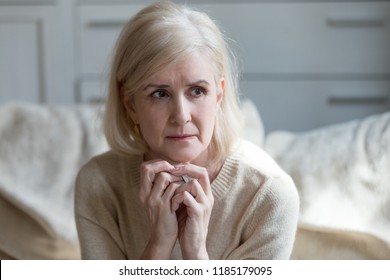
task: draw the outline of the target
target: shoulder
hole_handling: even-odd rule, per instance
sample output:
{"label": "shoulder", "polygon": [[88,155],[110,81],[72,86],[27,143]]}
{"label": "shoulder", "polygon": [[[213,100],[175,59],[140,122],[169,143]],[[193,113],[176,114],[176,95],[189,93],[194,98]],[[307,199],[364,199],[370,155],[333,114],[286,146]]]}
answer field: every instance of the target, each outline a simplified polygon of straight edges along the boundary
{"label": "shoulder", "polygon": [[284,178],[287,180],[291,179],[289,175],[281,168],[271,156],[266,153],[263,149],[256,145],[250,142],[245,140],[241,140],[235,147],[231,155],[226,161],[231,165],[235,165],[238,173],[252,177],[254,176],[260,179],[266,180],[274,178]]}
{"label": "shoulder", "polygon": [[119,207],[123,206],[125,201],[134,190],[134,186],[138,186],[137,179],[139,182],[139,163],[142,159],[142,155],[126,156],[120,155],[109,150],[108,152],[98,155],[90,159],[80,170],[76,178],[74,198],[76,215],[88,217],[94,220],[99,220],[98,215],[107,211],[111,213],[115,213]]}
{"label": "shoulder", "polygon": [[[288,230],[294,231],[298,217],[300,204],[299,197],[295,184],[290,175],[283,170],[272,157],[259,147],[245,141],[243,141],[237,151],[240,155],[240,170],[242,170],[242,186],[245,190],[240,192],[245,196],[247,192],[251,197],[251,201],[253,204],[253,211],[263,213],[262,216],[267,217],[268,220],[280,225],[285,224]],[[253,227],[258,223],[258,218],[253,217]]]}
{"label": "shoulder", "polygon": [[115,165],[119,164],[118,163],[118,159],[121,159],[120,156],[111,151],[110,151],[105,152],[105,153],[94,156],[81,167],[78,173],[77,179],[89,179],[96,178],[96,175],[102,175],[102,172],[106,172],[110,170],[111,169],[115,169]]}
{"label": "shoulder", "polygon": [[[110,150],[104,153],[94,156],[82,167],[87,169],[90,168],[97,168],[95,167],[106,168],[115,167],[119,166],[132,159],[132,157],[130,156],[124,156]],[[137,156],[133,156],[134,158]]]}
{"label": "shoulder", "polygon": [[235,152],[238,165],[243,182],[246,182],[246,188],[253,188],[263,195],[260,196],[269,200],[281,202],[282,201],[297,204],[299,200],[297,191],[294,183],[290,175],[285,172],[270,155],[269,155],[261,148],[245,140],[242,140],[237,147]]}
{"label": "shoulder", "polygon": [[112,151],[109,151],[93,157],[85,164],[81,168],[78,173],[76,180],[76,191],[84,190],[90,192],[104,189],[101,185],[110,186],[116,186],[121,184],[119,183],[127,178],[124,177],[134,177],[139,170],[139,167],[142,160],[142,155],[124,156]]}
{"label": "shoulder", "polygon": [[121,155],[112,151],[107,151],[107,152],[97,155],[91,158],[87,163],[83,165],[79,172],[79,176],[85,175],[98,172],[100,174],[109,174],[112,172],[117,172],[123,169],[128,169],[134,167],[138,169],[140,164],[142,160],[142,155],[129,155],[127,156]]}
{"label": "shoulder", "polygon": [[242,140],[237,146],[235,151],[242,167],[249,169],[262,174],[267,177],[271,177],[288,176],[270,155],[266,153],[263,149],[256,145],[246,140]]}

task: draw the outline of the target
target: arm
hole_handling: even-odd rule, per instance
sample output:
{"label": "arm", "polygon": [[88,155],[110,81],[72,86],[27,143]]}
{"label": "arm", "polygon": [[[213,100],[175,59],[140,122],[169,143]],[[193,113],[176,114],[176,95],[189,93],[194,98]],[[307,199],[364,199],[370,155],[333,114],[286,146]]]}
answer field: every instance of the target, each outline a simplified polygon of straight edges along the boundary
{"label": "arm", "polygon": [[114,207],[108,207],[110,198],[110,194],[104,192],[99,182],[98,170],[92,162],[82,168],[79,173],[76,180],[75,197],[75,216],[81,251],[82,259],[126,259],[126,256],[122,249],[123,247],[122,241],[114,214]]}
{"label": "arm", "polygon": [[268,178],[268,182],[258,192],[250,211],[246,215],[250,222],[247,228],[242,231],[244,242],[229,255],[229,259],[289,259],[293,247],[297,225],[299,209],[299,198],[294,184],[289,177]]}
{"label": "arm", "polygon": [[76,216],[76,220],[81,251],[81,255],[82,259],[105,259],[122,260],[126,259],[126,256],[117,243],[107,231],[103,228],[94,222],[84,217]]}

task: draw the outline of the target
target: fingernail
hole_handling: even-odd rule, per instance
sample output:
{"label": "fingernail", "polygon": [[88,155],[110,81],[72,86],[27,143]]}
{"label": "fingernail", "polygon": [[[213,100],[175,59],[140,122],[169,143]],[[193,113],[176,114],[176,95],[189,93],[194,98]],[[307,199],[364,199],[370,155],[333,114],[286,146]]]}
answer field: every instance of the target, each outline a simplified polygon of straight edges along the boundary
{"label": "fingernail", "polygon": [[180,170],[182,167],[182,165],[174,165],[173,168],[174,166],[173,171],[175,171]]}

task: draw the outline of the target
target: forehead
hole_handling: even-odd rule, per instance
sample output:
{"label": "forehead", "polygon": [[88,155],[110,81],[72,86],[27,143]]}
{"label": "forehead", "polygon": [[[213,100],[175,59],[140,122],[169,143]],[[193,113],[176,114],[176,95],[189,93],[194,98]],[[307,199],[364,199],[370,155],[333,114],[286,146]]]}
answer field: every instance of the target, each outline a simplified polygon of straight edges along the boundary
{"label": "forehead", "polygon": [[207,80],[211,85],[211,82],[216,80],[216,73],[214,65],[210,60],[207,55],[197,52],[196,52],[179,59],[162,67],[155,73],[145,80],[145,85],[151,82],[156,83],[167,83],[188,82],[192,82],[196,80]]}

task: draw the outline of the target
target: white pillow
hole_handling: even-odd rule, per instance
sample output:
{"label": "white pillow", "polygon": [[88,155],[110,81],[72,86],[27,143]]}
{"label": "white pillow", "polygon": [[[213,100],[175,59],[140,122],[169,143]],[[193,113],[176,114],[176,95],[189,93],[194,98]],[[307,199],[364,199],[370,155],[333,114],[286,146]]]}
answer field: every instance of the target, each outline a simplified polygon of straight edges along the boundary
{"label": "white pillow", "polygon": [[325,127],[302,133],[275,132],[266,137],[265,149],[295,181],[301,199],[300,218],[300,223],[331,229],[342,230],[348,230],[370,234],[390,244],[390,112],[361,119]]}
{"label": "white pillow", "polygon": [[261,147],[263,146],[264,142],[264,128],[262,120],[257,108],[255,104],[249,99],[245,99],[241,101],[241,109],[244,117],[245,125],[244,134],[244,138]]}

